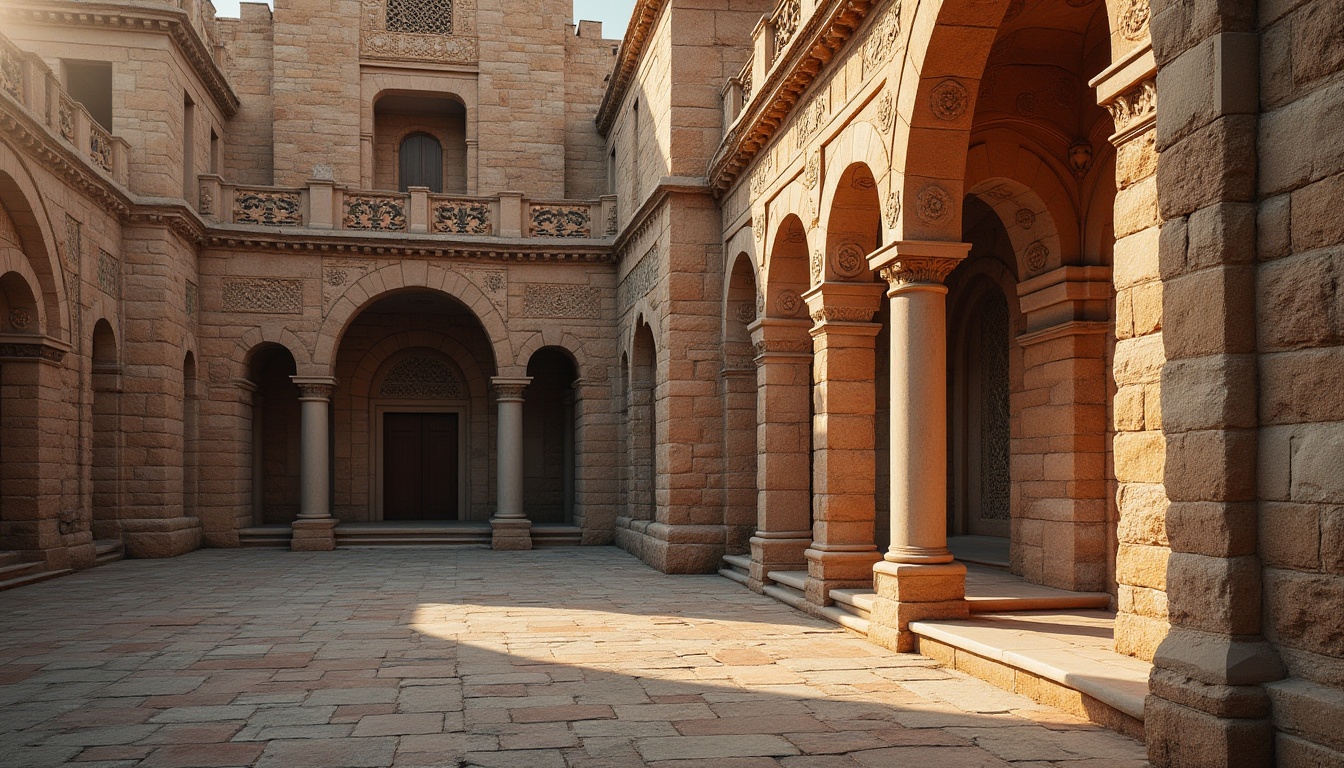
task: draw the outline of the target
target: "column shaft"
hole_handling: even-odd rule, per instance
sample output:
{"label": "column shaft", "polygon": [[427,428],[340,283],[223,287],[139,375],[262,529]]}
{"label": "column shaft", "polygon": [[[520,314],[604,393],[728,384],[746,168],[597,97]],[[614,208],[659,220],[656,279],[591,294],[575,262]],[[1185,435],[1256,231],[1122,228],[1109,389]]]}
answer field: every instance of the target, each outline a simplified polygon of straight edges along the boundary
{"label": "column shaft", "polygon": [[300,389],[301,443],[300,480],[300,507],[298,517],[292,525],[291,549],[299,551],[329,551],[335,548],[335,528],[338,522],[331,516],[329,442],[329,412],[331,395],[335,385],[335,379],[328,377],[305,377],[295,376],[291,378]]}
{"label": "column shaft", "polygon": [[497,398],[497,464],[496,468],[497,484],[496,511],[490,522],[492,527],[492,548],[500,550],[524,550],[532,548],[530,529],[531,523],[524,510],[523,414],[524,390],[531,381],[530,377],[507,378],[496,377],[491,380]]}

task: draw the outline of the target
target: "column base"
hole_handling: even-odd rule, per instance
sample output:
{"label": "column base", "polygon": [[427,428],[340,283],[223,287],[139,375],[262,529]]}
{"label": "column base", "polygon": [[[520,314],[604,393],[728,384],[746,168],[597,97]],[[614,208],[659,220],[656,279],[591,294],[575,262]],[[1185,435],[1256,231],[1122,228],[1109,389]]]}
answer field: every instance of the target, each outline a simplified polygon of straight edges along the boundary
{"label": "column base", "polygon": [[299,518],[292,523],[291,551],[331,551],[336,548],[334,531],[339,521],[333,518]]}
{"label": "column base", "polygon": [[758,533],[749,540],[751,556],[751,562],[748,587],[758,593],[762,593],[764,585],[768,582],[767,573],[771,571],[800,571],[807,570],[807,562],[804,553],[812,544],[811,531]]}
{"label": "column base", "polygon": [[873,583],[873,566],[883,558],[874,545],[840,545],[839,549],[825,548],[815,545],[804,552],[807,563],[808,576],[805,583],[805,595],[809,603],[818,606],[830,605],[832,601],[829,594],[832,589],[867,588]]}
{"label": "column base", "polygon": [[130,558],[162,558],[175,557],[200,548],[202,535],[201,525],[197,518],[184,516],[177,518],[128,520],[122,521],[122,536],[125,546],[125,555]]}
{"label": "column base", "polygon": [[877,594],[870,619],[869,640],[899,652],[914,652],[915,638],[909,627],[911,622],[929,619],[945,619],[966,618],[970,615],[965,597],[966,565],[957,562],[942,564],[916,564],[894,563],[883,560],[873,566],[874,588]]}
{"label": "column base", "polygon": [[492,530],[492,550],[532,550],[532,541],[530,533],[531,521],[525,518],[501,518],[495,517],[490,519]]}

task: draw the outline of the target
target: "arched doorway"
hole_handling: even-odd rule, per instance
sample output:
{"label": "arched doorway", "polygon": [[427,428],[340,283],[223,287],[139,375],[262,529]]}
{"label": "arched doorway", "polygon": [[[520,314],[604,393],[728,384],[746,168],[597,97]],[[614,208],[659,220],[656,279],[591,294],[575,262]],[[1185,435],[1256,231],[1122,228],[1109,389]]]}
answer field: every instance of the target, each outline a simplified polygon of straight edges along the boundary
{"label": "arched doorway", "polygon": [[368,304],[347,324],[339,340],[333,372],[338,383],[332,394],[332,506],[334,516],[343,522],[412,521],[488,521],[493,511],[495,435],[495,408],[490,400],[488,381],[495,371],[492,342],[474,312],[453,296],[426,289],[408,289],[386,294]]}
{"label": "arched doorway", "polygon": [[460,99],[452,94],[398,91],[381,94],[374,103],[373,184],[376,189],[395,189],[405,192],[411,186],[426,186],[433,193],[465,193],[469,189],[467,108]]}
{"label": "arched doorway", "polygon": [[574,382],[577,378],[576,367],[568,352],[556,347],[543,347],[533,354],[527,364],[527,374],[532,380],[525,390],[523,411],[524,459],[524,508],[533,523],[572,523],[574,510],[575,432]]}
{"label": "arched doorway", "polygon": [[120,417],[120,366],[115,334],[110,323],[104,318],[95,323],[92,340],[92,459],[91,478],[93,529],[95,539],[110,539],[119,538],[118,514],[121,492],[120,455],[121,432]]}
{"label": "arched doorway", "polygon": [[757,318],[757,299],[756,276],[752,258],[746,253],[739,253],[732,263],[725,295],[723,318],[724,365],[721,373],[724,397],[725,515],[727,554],[734,555],[745,553],[757,521],[757,382],[750,328]]}
{"label": "arched doorway", "polygon": [[301,439],[299,389],[292,380],[296,372],[296,364],[291,351],[277,344],[267,344],[253,352],[250,368],[250,377],[256,389],[253,399],[253,515],[255,524],[291,524],[298,515],[300,500]]}
{"label": "arched doorway", "polygon": [[629,382],[628,422],[630,465],[628,515],[632,520],[649,521],[656,518],[655,459],[657,422],[655,396],[655,378],[657,367],[657,354],[652,330],[647,323],[642,321],[637,324],[633,340]]}

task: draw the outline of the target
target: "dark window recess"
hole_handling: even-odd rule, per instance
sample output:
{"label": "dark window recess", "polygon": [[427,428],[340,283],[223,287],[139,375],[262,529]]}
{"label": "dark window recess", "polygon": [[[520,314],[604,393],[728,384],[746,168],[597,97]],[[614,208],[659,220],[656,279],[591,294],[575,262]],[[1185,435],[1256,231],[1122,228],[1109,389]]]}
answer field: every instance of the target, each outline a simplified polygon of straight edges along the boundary
{"label": "dark window recess", "polygon": [[432,193],[441,193],[443,189],[443,157],[441,145],[434,137],[424,134],[412,134],[403,140],[399,153],[400,170],[399,179],[399,191],[406,192],[410,186],[428,187]]}
{"label": "dark window recess", "polygon": [[107,131],[112,133],[112,64],[108,62],[63,60],[63,66],[65,73],[65,89],[72,98],[84,106],[94,121]]}

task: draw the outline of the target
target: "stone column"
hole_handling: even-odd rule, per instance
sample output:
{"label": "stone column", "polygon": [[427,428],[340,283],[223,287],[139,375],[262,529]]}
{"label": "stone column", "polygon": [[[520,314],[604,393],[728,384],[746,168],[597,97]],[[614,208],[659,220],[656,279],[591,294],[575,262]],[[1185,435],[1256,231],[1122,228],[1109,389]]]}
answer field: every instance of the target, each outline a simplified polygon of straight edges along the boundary
{"label": "stone column", "polygon": [[300,506],[298,517],[292,525],[291,549],[297,551],[329,551],[335,548],[334,530],[338,521],[331,516],[330,500],[329,453],[329,411],[331,395],[337,381],[331,377],[292,376],[291,380],[300,388],[301,417]]}
{"label": "stone column", "polygon": [[881,326],[870,321],[881,304],[883,286],[873,283],[825,282],[804,295],[813,321],[813,450],[813,541],[805,553],[808,569],[805,591],[808,602],[821,607],[831,603],[830,589],[867,587],[872,583],[874,563],[882,559],[874,543],[875,515],[875,341]]}
{"label": "stone column", "polygon": [[526,516],[523,506],[523,414],[524,390],[531,381],[531,377],[493,377],[491,382],[495,392],[498,406],[497,429],[497,507],[495,516],[491,518],[493,550],[524,550],[532,548],[530,533],[531,522]]}
{"label": "stone column", "polygon": [[964,596],[966,566],[954,562],[946,541],[947,511],[946,292],[943,281],[970,250],[970,245],[956,242],[898,241],[869,255],[869,267],[887,280],[891,322],[890,388],[891,434],[891,545],[883,560],[874,566],[875,602],[869,639],[898,651],[914,651],[914,638],[908,624],[922,619],[964,617],[969,614]]}
{"label": "stone column", "polygon": [[750,326],[756,354],[758,390],[757,403],[757,484],[758,494],[756,534],[749,539],[752,559],[748,587],[760,593],[771,571],[799,571],[807,569],[804,553],[811,541],[810,508],[811,503],[809,402],[811,381],[812,343],[808,337],[809,321],[800,319],[761,318]]}

